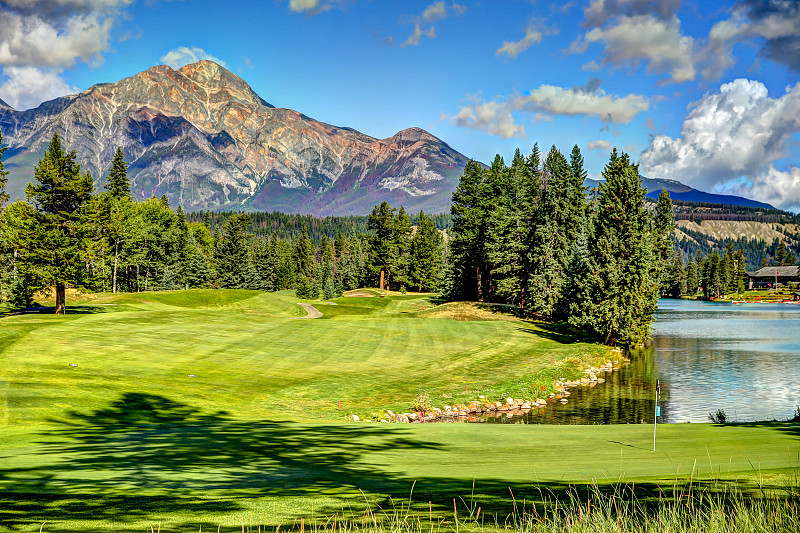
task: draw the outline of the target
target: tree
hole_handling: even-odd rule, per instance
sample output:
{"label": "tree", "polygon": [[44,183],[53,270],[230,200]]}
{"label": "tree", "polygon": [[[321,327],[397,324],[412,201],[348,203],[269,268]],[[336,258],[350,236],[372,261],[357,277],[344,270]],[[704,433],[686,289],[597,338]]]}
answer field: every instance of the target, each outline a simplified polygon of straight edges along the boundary
{"label": "tree", "polygon": [[777,251],[775,256],[775,260],[778,266],[792,266],[796,260],[793,255],[787,248],[785,240],[781,240]]}
{"label": "tree", "polygon": [[80,222],[79,210],[90,199],[93,187],[91,174],[82,172],[75,151],[65,153],[58,134],[54,133],[47,151],[34,170],[35,182],[29,183],[26,189],[27,200],[35,209],[35,217],[38,230],[37,235],[31,235],[21,248],[22,254],[21,262],[29,266],[32,280],[37,288],[54,287],[56,299],[55,314],[65,314],[66,285],[79,283],[81,277],[80,248],[82,228]]}
{"label": "tree", "polygon": [[4,205],[8,200],[9,196],[6,192],[6,188],[8,181],[7,175],[8,177],[9,171],[4,170],[4,164],[2,160],[3,155],[8,148],[8,146],[3,146],[3,136],[1,128],[0,130],[0,209],[2,209]]}
{"label": "tree", "polygon": [[386,285],[390,285],[396,262],[396,225],[393,208],[384,200],[380,205],[376,205],[368,218],[367,227],[368,231],[369,259],[369,269],[372,279],[376,281],[381,278],[381,272],[383,272]]}
{"label": "tree", "polygon": [[453,299],[482,300],[484,295],[484,284],[488,274],[485,255],[485,229],[484,225],[485,211],[485,190],[484,171],[477,162],[470,160],[465,167],[458,186],[452,196],[451,213],[453,218],[452,237],[450,244],[450,259],[448,296]]}
{"label": "tree", "polygon": [[692,259],[688,264],[686,268],[686,292],[689,296],[693,296],[696,294],[699,284],[697,274],[697,265]]}
{"label": "tree", "polygon": [[405,288],[405,285],[410,283],[411,278],[410,273],[412,267],[410,256],[413,227],[411,221],[402,205],[401,206],[394,221],[393,244],[392,254],[394,259],[394,270],[393,283],[400,286],[401,290]]}
{"label": "tree", "polygon": [[131,188],[129,178],[127,172],[128,168],[121,147],[117,147],[114,155],[105,187],[110,197],[116,199],[130,198]]}
{"label": "tree", "polygon": [[428,217],[421,211],[418,219],[417,230],[411,241],[411,280],[420,292],[436,290],[442,263],[440,253],[442,238],[432,219]]}
{"label": "tree", "polygon": [[231,216],[225,224],[216,241],[214,256],[216,267],[218,285],[222,288],[250,288],[250,282],[248,268],[249,237],[246,233],[246,228],[250,221],[250,216],[238,213]]}
{"label": "tree", "polygon": [[632,164],[627,154],[619,155],[615,148],[602,174],[605,180],[599,187],[599,197],[592,221],[592,233],[588,248],[593,265],[585,281],[590,287],[584,291],[584,301],[578,302],[583,313],[569,316],[570,323],[585,330],[606,344],[628,346],[641,344],[649,337],[651,320],[657,306],[658,288],[655,267],[655,255],[650,216],[644,206],[645,191],[642,187],[637,165]]}
{"label": "tree", "polygon": [[653,234],[655,238],[655,251],[657,255],[657,268],[660,286],[662,295],[673,294],[675,289],[672,278],[674,267],[672,263],[672,258],[675,247],[675,239],[674,232],[675,226],[672,201],[667,191],[663,188],[657,200],[653,221]]}

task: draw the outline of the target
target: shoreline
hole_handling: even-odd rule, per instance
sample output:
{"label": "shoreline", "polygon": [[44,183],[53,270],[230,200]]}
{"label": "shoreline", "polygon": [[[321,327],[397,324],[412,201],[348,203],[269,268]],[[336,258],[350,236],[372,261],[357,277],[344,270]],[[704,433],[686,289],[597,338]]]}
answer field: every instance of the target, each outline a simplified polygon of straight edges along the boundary
{"label": "shoreline", "polygon": [[591,366],[580,372],[586,376],[575,380],[568,380],[560,378],[554,382],[555,391],[544,398],[520,398],[506,397],[504,403],[500,401],[487,402],[483,395],[465,404],[445,405],[441,408],[433,407],[429,411],[396,413],[388,409],[380,412],[378,419],[362,418],[355,414],[348,415],[347,420],[361,422],[396,423],[483,423],[490,417],[499,418],[504,417],[511,418],[523,416],[535,410],[543,413],[549,406],[568,403],[571,389],[587,386],[592,387],[605,383],[606,379],[597,375],[619,371],[630,362],[629,358],[620,355],[617,359],[606,360],[599,366]]}

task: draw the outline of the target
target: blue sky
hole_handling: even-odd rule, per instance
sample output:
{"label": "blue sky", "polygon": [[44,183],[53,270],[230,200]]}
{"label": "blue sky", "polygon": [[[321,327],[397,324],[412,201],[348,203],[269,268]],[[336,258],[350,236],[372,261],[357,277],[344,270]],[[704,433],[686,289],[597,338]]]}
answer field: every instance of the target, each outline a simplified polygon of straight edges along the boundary
{"label": "blue sky", "polygon": [[677,0],[587,0],[554,3],[523,0],[394,1],[390,0],[267,0],[263,2],[186,0],[3,0],[0,4],[0,99],[21,110],[58,96],[81,91],[96,83],[116,81],[162,62],[176,67],[199,58],[213,58],[244,78],[262,98],[276,106],[292,108],[321,121],[354,128],[381,139],[413,125],[425,128],[468,156],[489,163],[497,152],[509,160],[517,147],[527,154],[535,141],[546,149],[554,144],[566,153],[575,143],[583,150],[590,173],[598,176],[612,146],[628,151],[648,177],[673,178],[703,190],[744,195],[797,211],[800,206],[800,164],[798,158],[800,120],[800,3],[796,0],[693,2]]}

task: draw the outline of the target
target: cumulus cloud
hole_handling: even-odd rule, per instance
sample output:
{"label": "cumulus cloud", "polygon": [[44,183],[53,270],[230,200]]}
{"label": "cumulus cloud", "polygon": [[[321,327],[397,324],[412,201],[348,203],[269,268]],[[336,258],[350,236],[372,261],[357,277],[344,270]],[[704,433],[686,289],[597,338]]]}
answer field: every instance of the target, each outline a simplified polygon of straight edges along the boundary
{"label": "cumulus cloud", "polygon": [[542,41],[542,32],[536,27],[535,23],[531,22],[527,26],[524,37],[518,41],[504,41],[502,46],[496,51],[495,55],[498,56],[506,55],[515,60],[519,54],[526,50],[531,46]]}
{"label": "cumulus cloud", "polygon": [[42,101],[74,91],[61,77],[62,71],[80,61],[98,67],[104,60],[103,55],[110,47],[112,29],[123,8],[133,0],[4,0],[0,5],[0,63],[3,67],[0,95],[15,106],[25,108],[34,106]]}
{"label": "cumulus cloud", "polygon": [[785,65],[794,71],[800,71],[800,3],[795,0],[743,0],[738,2],[729,18],[715,24],[709,32],[708,44],[701,55],[704,63],[703,74],[705,78],[717,78],[734,64],[733,47],[738,43],[751,40],[760,41],[759,56]]}
{"label": "cumulus cloud", "polygon": [[693,55],[695,46],[694,39],[681,33],[681,23],[677,17],[662,19],[650,14],[618,17],[615,23],[603,28],[595,28],[588,32],[583,38],[572,45],[571,51],[578,53],[584,52],[588,46],[597,43],[604,46],[600,63],[604,66],[621,66],[630,64],[637,69],[640,62],[645,61],[648,74],[669,74],[661,83],[677,83],[695,80],[696,74]]}
{"label": "cumulus cloud", "polygon": [[58,71],[27,66],[20,67],[16,66],[4,67],[5,82],[0,87],[0,94],[9,105],[18,110],[23,110],[33,108],[46,101],[71,93],[78,93],[78,89],[67,84],[61,77]]}
{"label": "cumulus cloud", "polygon": [[669,18],[676,14],[682,0],[592,0],[590,4],[584,11],[584,27],[591,27],[600,26],[616,16],[632,16],[650,14],[655,14],[663,18]]}
{"label": "cumulus cloud", "polygon": [[777,170],[776,163],[788,156],[793,137],[800,131],[800,83],[790,88],[781,98],[770,98],[764,83],[745,79],[738,80],[722,85],[718,93],[710,94],[701,99],[684,120],[679,138],[673,138],[663,135],[655,136],[640,158],[640,167],[648,177],[677,179],[702,190],[750,196],[784,208],[796,205],[800,199],[800,188],[797,183],[798,171],[795,166],[784,172]]}
{"label": "cumulus cloud", "polygon": [[588,151],[597,150],[610,150],[611,146],[611,142],[604,140],[597,140],[588,142]]}
{"label": "cumulus cloud", "polygon": [[552,121],[554,116],[563,115],[572,116],[579,115],[595,117],[605,122],[627,123],[640,112],[648,110],[649,102],[642,96],[633,94],[622,97],[606,94],[599,86],[600,80],[592,79],[585,87],[565,88],[543,85],[527,94],[515,94],[508,98],[484,102],[474,97],[474,103],[461,108],[458,113],[449,119],[457,126],[480,130],[505,138],[518,137],[523,139],[526,135],[524,127],[516,123],[514,114],[528,115],[533,121]]}
{"label": "cumulus cloud", "polygon": [[490,101],[463,107],[451,120],[456,126],[485,131],[490,134],[499,136],[503,138],[510,138],[514,137],[525,138],[526,134],[524,127],[515,123],[510,107],[507,102]]}
{"label": "cumulus cloud", "polygon": [[600,80],[596,80],[585,87],[571,88],[565,88],[548,85],[543,85],[526,95],[519,95],[513,99],[512,104],[515,109],[544,113],[548,115],[575,115],[594,116],[603,121],[621,124],[629,123],[638,113],[649,109],[649,102],[644,96],[633,94],[622,97],[607,94],[597,86]]}
{"label": "cumulus cloud", "polygon": [[208,53],[204,50],[198,47],[191,47],[181,46],[170,51],[160,58],[161,63],[168,65],[174,69],[177,69],[181,67],[204,59],[213,61],[222,66],[227,66],[225,62],[218,58]]}

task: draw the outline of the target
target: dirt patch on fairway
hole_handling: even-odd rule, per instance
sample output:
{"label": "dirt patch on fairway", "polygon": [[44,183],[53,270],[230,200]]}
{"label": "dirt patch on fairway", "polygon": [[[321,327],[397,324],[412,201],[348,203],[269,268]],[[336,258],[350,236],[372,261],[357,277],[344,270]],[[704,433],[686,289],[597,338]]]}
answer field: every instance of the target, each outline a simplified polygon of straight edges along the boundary
{"label": "dirt patch on fairway", "polygon": [[348,291],[344,293],[343,294],[344,297],[373,297],[377,296],[373,293],[365,291],[358,290],[354,290],[352,291]]}
{"label": "dirt patch on fairway", "polygon": [[518,319],[514,315],[513,310],[498,306],[493,306],[472,302],[465,302],[451,302],[441,305],[419,312],[417,316],[431,318],[445,318],[455,320],[469,321],[498,320],[514,321]]}
{"label": "dirt patch on fairway", "polygon": [[313,319],[320,318],[324,315],[319,311],[312,305],[307,303],[297,303],[307,311],[307,315],[303,317],[294,317],[294,319]]}

